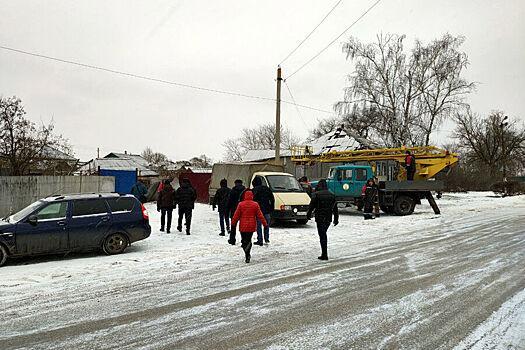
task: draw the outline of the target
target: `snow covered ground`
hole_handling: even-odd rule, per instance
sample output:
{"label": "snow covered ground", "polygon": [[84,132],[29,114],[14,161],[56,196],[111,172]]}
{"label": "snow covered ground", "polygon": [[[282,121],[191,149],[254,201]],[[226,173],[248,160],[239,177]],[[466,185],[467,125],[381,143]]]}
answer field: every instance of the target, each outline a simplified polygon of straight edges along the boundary
{"label": "snow covered ground", "polygon": [[[0,348],[268,348],[272,349],[319,348],[423,348],[426,340],[444,348],[473,349],[525,349],[525,277],[519,277],[525,262],[525,197],[495,198],[489,193],[447,194],[438,202],[443,215],[435,215],[428,204],[419,205],[410,217],[383,216],[379,219],[365,222],[357,210],[342,210],[340,225],[329,229],[329,262],[318,262],[319,244],[314,222],[304,226],[288,224],[271,229],[271,245],[253,248],[251,264],[245,264],[240,246],[231,246],[219,234],[217,214],[208,206],[197,204],[191,236],[172,230],[171,234],[158,232],[160,215],[148,204],[153,231],[149,239],[135,243],[124,255],[108,256],[93,253],[61,257],[42,257],[11,262],[0,270]],[[258,328],[249,326],[250,319],[266,325],[265,336],[240,337]],[[463,314],[454,315],[455,310],[462,310]],[[118,342],[108,341],[120,337]]]}

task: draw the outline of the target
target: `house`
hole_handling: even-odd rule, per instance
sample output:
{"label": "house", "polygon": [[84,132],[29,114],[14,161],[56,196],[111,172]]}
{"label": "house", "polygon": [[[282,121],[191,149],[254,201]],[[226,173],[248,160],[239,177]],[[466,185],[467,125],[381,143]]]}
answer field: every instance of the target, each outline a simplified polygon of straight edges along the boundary
{"label": "house", "polygon": [[[26,170],[26,175],[69,175],[75,172],[79,164],[79,159],[55,148],[46,145],[42,150],[40,155],[31,161],[31,163]],[[6,155],[0,154],[0,175],[10,175],[10,170]]]}

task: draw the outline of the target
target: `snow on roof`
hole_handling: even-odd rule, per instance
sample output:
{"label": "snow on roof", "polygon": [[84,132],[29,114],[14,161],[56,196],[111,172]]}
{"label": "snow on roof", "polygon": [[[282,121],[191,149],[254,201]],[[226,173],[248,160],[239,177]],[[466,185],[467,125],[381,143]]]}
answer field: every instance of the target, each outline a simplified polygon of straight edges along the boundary
{"label": "snow on roof", "polygon": [[138,170],[139,176],[158,176],[158,173],[138,163],[132,158],[111,158],[98,158],[94,159],[82,166],[79,170],[84,171],[90,173],[95,173],[98,169],[111,170],[118,170],[133,171]]}
{"label": "snow on roof", "polygon": [[320,137],[308,143],[308,146],[312,147],[313,153],[314,155],[318,155],[332,151],[341,151],[365,149],[377,148],[378,145],[357,135],[350,132],[347,132],[341,128],[337,128],[336,130]]}
{"label": "snow on roof", "polygon": [[76,158],[61,151],[52,147],[46,146],[45,146],[42,152],[42,156],[47,159],[60,160],[73,161],[77,161],[77,159]]}
{"label": "snow on roof", "polygon": [[[249,150],[242,158],[242,162],[250,162],[267,160],[272,159],[275,157],[275,150],[271,150],[265,149],[267,150]],[[281,157],[289,157],[292,155],[291,154],[290,150],[282,150],[281,153]]]}
{"label": "snow on roof", "polygon": [[149,167],[149,162],[139,154],[123,153],[116,152],[112,152],[107,155],[103,158],[116,158],[127,159],[131,159],[137,163],[145,167]]}
{"label": "snow on roof", "polygon": [[186,169],[189,170],[194,173],[212,173],[212,169],[210,168],[200,168],[188,166]]}

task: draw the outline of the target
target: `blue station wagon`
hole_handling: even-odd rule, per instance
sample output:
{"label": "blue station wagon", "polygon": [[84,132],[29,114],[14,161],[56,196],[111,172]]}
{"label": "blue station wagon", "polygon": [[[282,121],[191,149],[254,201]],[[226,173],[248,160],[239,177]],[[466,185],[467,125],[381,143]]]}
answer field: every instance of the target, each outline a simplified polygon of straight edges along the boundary
{"label": "blue station wagon", "polygon": [[17,257],[37,255],[86,251],[101,249],[107,254],[120,254],[132,243],[149,237],[151,233],[148,214],[144,206],[133,196],[114,193],[106,194],[82,194],[54,196],[39,200],[18,212],[5,218],[0,221],[0,266],[4,264],[8,257]]}

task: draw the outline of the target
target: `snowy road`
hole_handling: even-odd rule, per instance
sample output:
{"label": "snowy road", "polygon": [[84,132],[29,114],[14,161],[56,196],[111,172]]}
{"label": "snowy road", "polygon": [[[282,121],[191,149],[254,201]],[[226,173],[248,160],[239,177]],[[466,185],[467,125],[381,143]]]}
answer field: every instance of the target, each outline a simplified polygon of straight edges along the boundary
{"label": "snowy road", "polygon": [[[316,349],[320,348],[449,349],[525,349],[525,197],[491,198],[485,193],[445,195],[439,203],[443,214],[437,217],[427,205],[418,207],[416,214],[406,218],[385,216],[371,222],[364,222],[356,212],[350,211],[342,215],[341,224],[329,231],[329,262],[318,262],[318,240],[313,223],[305,227],[288,226],[273,229],[270,246],[254,247],[252,264],[244,264],[240,248],[227,245],[225,239],[216,235],[216,215],[207,206],[199,206],[195,213],[197,225],[192,236],[154,233],[150,239],[136,244],[124,255],[110,257],[92,254],[61,258],[42,258],[11,263],[0,269],[0,349],[233,349]],[[156,225],[158,218],[155,212],[152,222]]]}

